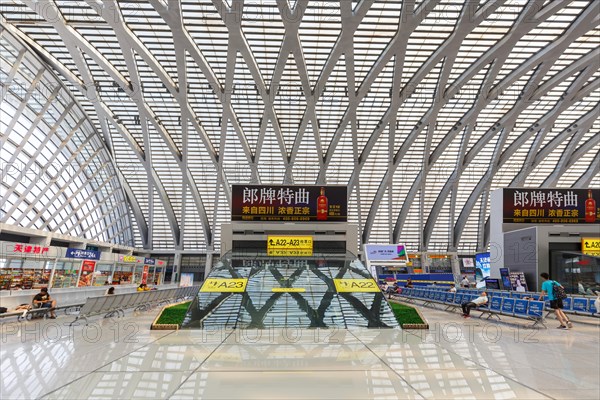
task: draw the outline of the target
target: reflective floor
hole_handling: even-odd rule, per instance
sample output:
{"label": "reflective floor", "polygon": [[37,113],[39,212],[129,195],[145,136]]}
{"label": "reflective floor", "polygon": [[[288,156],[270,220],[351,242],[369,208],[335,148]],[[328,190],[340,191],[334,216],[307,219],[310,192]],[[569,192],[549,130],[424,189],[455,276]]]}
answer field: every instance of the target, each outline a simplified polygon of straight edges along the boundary
{"label": "reflective floor", "polygon": [[237,331],[209,330],[153,331],[147,329],[158,311],[128,316],[119,320],[96,320],[87,327],[80,326],[70,329],[67,324],[74,318],[62,316],[55,320],[23,323],[8,322],[1,324],[0,360],[1,364],[0,399],[106,399],[159,398],[182,399],[392,399],[414,398],[443,399],[596,399],[600,398],[600,327],[595,319],[593,324],[575,323],[574,329],[567,331],[558,330],[554,320],[548,321],[549,330],[529,330],[520,325],[482,321],[475,318],[466,321],[456,314],[424,308],[423,312],[432,326],[429,331],[403,331],[395,329],[315,330],[282,329]]}

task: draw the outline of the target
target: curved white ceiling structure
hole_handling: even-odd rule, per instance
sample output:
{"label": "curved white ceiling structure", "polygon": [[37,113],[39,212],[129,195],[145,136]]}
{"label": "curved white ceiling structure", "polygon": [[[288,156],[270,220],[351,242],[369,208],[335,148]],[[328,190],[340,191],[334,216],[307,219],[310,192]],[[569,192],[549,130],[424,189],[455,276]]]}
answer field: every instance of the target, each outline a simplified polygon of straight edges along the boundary
{"label": "curved white ceiling structure", "polygon": [[133,245],[133,232],[126,194],[113,161],[102,139],[80,106],[56,75],[25,46],[5,30],[0,38],[0,79],[3,83],[0,116],[0,158],[2,177],[0,184],[0,221],[9,224],[116,244]]}
{"label": "curved white ceiling structure", "polygon": [[107,144],[138,208],[135,230],[136,245],[157,249],[178,248],[203,251],[219,249],[220,224],[229,220],[230,185],[239,183],[348,184],[350,221],[359,225],[361,243],[406,242],[410,250],[473,252],[487,247],[490,190],[508,186],[562,187],[600,187],[599,161],[600,143],[600,2],[559,0],[288,1],[284,0],[172,0],[126,1],[6,0],[0,9],[3,27],[23,40],[53,67],[76,96]]}

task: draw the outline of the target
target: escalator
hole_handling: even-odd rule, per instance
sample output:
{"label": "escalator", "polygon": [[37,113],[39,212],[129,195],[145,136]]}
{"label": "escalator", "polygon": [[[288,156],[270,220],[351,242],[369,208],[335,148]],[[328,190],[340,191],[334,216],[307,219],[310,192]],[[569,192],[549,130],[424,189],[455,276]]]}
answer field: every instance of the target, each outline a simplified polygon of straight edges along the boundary
{"label": "escalator", "polygon": [[310,257],[292,258],[281,258],[269,257],[262,253],[239,252],[226,254],[209,275],[202,288],[190,307],[182,329],[264,329],[273,327],[320,328],[397,328],[398,324],[389,305],[366,268],[352,254],[316,254]]}

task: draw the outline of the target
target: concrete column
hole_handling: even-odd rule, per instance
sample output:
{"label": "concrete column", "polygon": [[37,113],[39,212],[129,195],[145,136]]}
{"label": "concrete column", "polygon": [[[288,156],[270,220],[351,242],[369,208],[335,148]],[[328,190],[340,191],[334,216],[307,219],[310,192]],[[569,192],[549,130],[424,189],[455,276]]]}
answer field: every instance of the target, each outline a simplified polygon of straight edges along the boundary
{"label": "concrete column", "polygon": [[212,250],[212,246],[210,246],[210,247],[207,251],[206,261],[204,275],[204,280],[205,280],[212,269],[213,257]]}
{"label": "concrete column", "polygon": [[182,255],[180,252],[176,252],[174,256],[173,273],[172,271],[171,283],[174,283],[179,282],[180,278],[181,261]]}

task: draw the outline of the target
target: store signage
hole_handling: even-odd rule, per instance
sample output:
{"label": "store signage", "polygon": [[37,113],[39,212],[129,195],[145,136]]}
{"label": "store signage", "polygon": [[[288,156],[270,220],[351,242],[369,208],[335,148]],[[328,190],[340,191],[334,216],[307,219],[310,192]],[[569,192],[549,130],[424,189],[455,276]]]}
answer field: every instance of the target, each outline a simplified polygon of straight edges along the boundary
{"label": "store signage", "polygon": [[381,292],[374,279],[334,279],[334,284],[336,288],[337,292],[343,293],[344,292]]}
{"label": "store signage", "polygon": [[407,262],[409,261],[405,245],[401,244],[389,245],[365,244],[364,248],[366,259],[370,261],[400,261]]}
{"label": "store signage", "polygon": [[302,293],[306,291],[306,289],[304,288],[283,288],[279,287],[281,288],[272,288],[272,292],[279,293],[277,292],[290,293]]}
{"label": "store signage", "polygon": [[503,223],[561,224],[600,224],[600,189],[538,189],[516,188],[505,188],[503,192]]}
{"label": "store signage", "polygon": [[50,248],[43,246],[19,243],[7,243],[3,246],[4,254],[13,253],[24,255],[32,255],[49,256],[49,252]]}
{"label": "store signage", "polygon": [[154,258],[145,258],[144,260],[144,264],[147,265],[155,265],[156,261]]}
{"label": "store signage", "polygon": [[341,186],[252,185],[232,185],[232,221],[245,221],[278,222],[283,221],[306,222],[312,221],[327,222],[347,222],[347,186]]}
{"label": "store signage", "polygon": [[145,261],[143,257],[139,257],[130,255],[123,255],[119,256],[119,261],[125,263],[138,263],[142,264]]}
{"label": "store signage", "polygon": [[582,238],[581,242],[582,244],[582,253],[587,255],[596,256],[600,256],[600,238]]}
{"label": "store signage", "polygon": [[81,271],[79,281],[77,286],[80,287],[87,286],[91,286],[92,282],[93,273],[95,268],[96,262],[92,260],[82,260]]}
{"label": "store signage", "polygon": [[267,236],[267,255],[272,256],[311,256],[313,253],[313,240],[312,236]]}
{"label": "store signage", "polygon": [[66,253],[67,258],[85,259],[92,260],[99,260],[101,252],[99,251],[89,250],[85,249],[67,248]]}
{"label": "store signage", "polygon": [[156,264],[159,266],[161,266],[165,265],[165,261],[160,260],[156,260]]}
{"label": "store signage", "polygon": [[247,284],[247,279],[214,278],[210,278],[205,281],[200,290],[202,292],[244,292]]}

